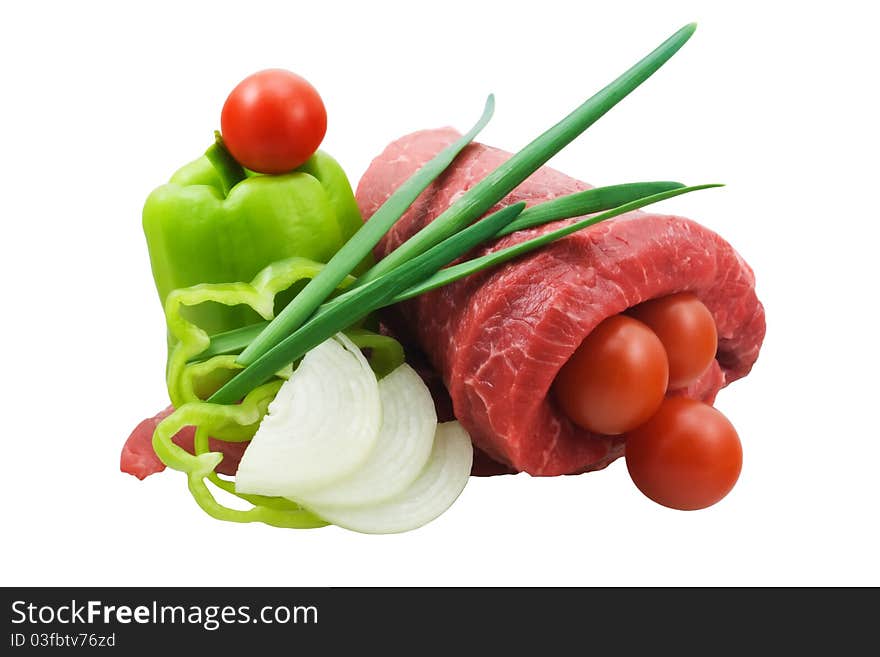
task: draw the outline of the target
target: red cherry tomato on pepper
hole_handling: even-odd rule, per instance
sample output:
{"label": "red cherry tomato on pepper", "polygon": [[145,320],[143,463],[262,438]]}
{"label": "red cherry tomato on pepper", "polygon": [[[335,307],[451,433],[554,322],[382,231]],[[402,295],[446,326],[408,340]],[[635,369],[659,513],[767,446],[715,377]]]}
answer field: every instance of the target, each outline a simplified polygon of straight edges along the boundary
{"label": "red cherry tomato on pepper", "polygon": [[246,168],[262,173],[275,174],[288,172],[302,165],[317,149],[324,137],[327,125],[326,110],[319,94],[305,79],[289,71],[278,69],[269,69],[252,74],[237,85],[226,100],[221,113],[221,131],[225,145],[236,160]]}
{"label": "red cherry tomato on pepper", "polygon": [[697,380],[706,370],[715,358],[717,347],[717,332],[714,319],[706,306],[692,293],[679,293],[645,302],[631,309],[628,314],[649,326],[659,338],[666,350],[669,363],[669,389],[676,389],[685,387]]}
{"label": "red cherry tomato on pepper", "polygon": [[726,496],[736,483],[742,467],[742,448],[736,430],[723,414],[705,403],[682,397],[672,397],[664,400],[659,410],[649,421],[627,434],[625,446],[625,460],[632,480],[645,495],[661,505],[680,510],[695,510],[711,506]]}
{"label": "red cherry tomato on pepper", "polygon": [[655,334],[643,323],[622,314],[605,320],[592,331],[557,375],[554,385],[555,396],[562,409],[574,423],[590,431],[612,435],[626,432],[648,420],[661,404],[667,387],[668,371],[667,357],[662,344]]}

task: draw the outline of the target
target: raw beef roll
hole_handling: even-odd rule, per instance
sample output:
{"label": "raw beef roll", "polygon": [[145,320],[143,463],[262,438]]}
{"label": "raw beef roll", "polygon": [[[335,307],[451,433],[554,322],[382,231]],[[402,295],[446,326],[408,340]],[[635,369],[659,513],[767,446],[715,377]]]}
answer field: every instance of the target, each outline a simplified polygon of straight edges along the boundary
{"label": "raw beef roll", "polygon": [[[623,438],[593,434],[572,424],[555,404],[550,388],[557,373],[584,339],[602,320],[650,299],[684,291],[694,292],[714,315],[719,337],[717,358],[705,375],[688,389],[674,392],[712,403],[718,390],[749,372],[758,355],[765,330],[764,311],[756,296],[753,271],[729,244],[713,232],[683,217],[636,212],[598,224],[493,270],[483,272],[394,307],[390,316],[397,332],[410,334],[442,377],[451,398],[455,415],[469,432],[475,445],[496,461],[516,471],[545,476],[576,473],[602,468],[623,453]],[[492,147],[472,143],[422,195],[376,248],[379,259],[427,224],[510,155]],[[366,220],[405,179],[460,135],[450,128],[417,132],[393,142],[371,164],[358,185],[357,200]],[[545,166],[504,199],[499,207],[524,200],[530,205],[591,187]],[[558,227],[553,224],[508,235],[488,248],[501,248]]]}

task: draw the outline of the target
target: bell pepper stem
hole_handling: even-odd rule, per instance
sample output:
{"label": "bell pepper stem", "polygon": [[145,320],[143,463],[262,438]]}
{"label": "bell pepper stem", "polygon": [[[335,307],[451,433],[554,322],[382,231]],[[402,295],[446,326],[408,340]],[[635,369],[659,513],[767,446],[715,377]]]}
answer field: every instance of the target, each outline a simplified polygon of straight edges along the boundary
{"label": "bell pepper stem", "polygon": [[246,174],[244,169],[233,157],[225,146],[221,134],[215,130],[215,142],[206,150],[205,154],[208,159],[219,175],[223,188],[224,196],[228,195],[231,189],[238,183],[246,178]]}

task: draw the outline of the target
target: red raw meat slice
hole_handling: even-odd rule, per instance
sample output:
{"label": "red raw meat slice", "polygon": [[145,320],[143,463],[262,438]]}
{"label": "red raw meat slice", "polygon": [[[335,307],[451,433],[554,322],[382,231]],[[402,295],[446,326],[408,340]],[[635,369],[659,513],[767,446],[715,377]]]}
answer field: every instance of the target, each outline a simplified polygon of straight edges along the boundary
{"label": "red raw meat slice", "polygon": [[[623,453],[623,438],[596,435],[574,426],[557,408],[549,391],[557,372],[597,323],[644,301],[682,291],[694,292],[713,313],[719,336],[717,363],[689,389],[675,392],[711,402],[720,388],[748,373],[756,359],[765,333],[764,311],[755,294],[753,271],[727,242],[703,226],[682,217],[635,212],[591,227],[499,268],[470,277],[400,305],[387,318],[395,333],[417,342],[441,377],[452,399],[455,416],[469,432],[476,446],[504,465],[536,475],[572,474],[604,467]],[[510,155],[482,144],[471,144],[423,194],[375,249],[380,258],[428,223]],[[356,197],[366,220],[397,187],[459,134],[450,128],[417,132],[393,142],[374,160],[360,181]],[[506,197],[498,207],[523,200],[530,205],[591,187],[545,166]],[[489,248],[497,250],[558,227],[557,223],[508,235]]]}
{"label": "red raw meat slice", "polygon": [[[120,463],[120,470],[143,480],[148,476],[165,470],[165,466],[152,448],[152,437],[156,427],[162,420],[173,412],[173,408],[169,406],[155,416],[145,419],[138,424],[127,439],[122,449]],[[234,475],[248,443],[235,443],[222,441],[211,438],[209,442],[211,451],[223,452],[224,458],[216,469],[219,474]],[[173,442],[193,454],[195,430],[192,426],[184,428],[174,436]]]}

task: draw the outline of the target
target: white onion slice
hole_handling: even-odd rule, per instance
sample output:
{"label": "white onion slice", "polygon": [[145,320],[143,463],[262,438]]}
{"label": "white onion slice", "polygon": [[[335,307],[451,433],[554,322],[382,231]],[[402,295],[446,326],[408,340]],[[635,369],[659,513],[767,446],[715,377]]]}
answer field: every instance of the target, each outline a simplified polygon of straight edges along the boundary
{"label": "white onion slice", "polygon": [[404,364],[379,381],[379,394],[382,407],[382,423],[377,441],[366,462],[349,476],[325,488],[297,496],[295,501],[305,506],[338,507],[366,506],[383,502],[402,492],[414,482],[424,468],[431,454],[437,422],[433,399],[422,379],[409,365]]}
{"label": "white onion slice", "polygon": [[236,475],[236,492],[291,497],[327,486],[347,476],[365,463],[378,438],[382,414],[377,381],[362,353],[347,337],[340,333],[308,352],[290,378],[281,387],[243,456]]}
{"label": "white onion slice", "polygon": [[308,507],[315,513],[327,521],[342,527],[363,533],[378,534],[396,533],[415,529],[433,520],[449,508],[464,488],[468,480],[472,464],[473,452],[469,436],[457,422],[449,422],[438,425],[430,458],[425,468],[412,485],[399,495],[385,502],[370,506],[348,507]]}

